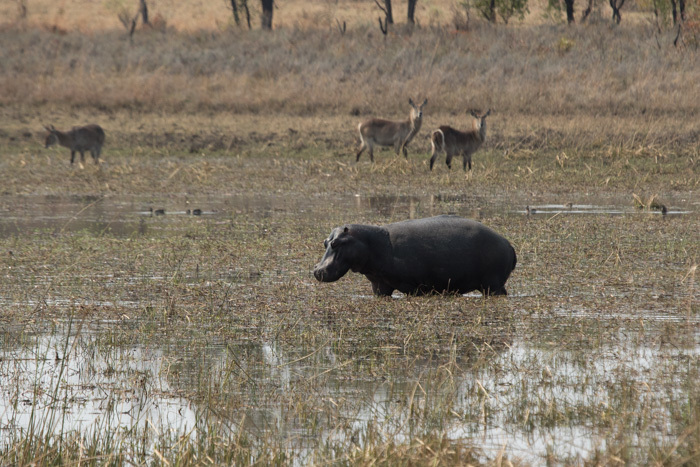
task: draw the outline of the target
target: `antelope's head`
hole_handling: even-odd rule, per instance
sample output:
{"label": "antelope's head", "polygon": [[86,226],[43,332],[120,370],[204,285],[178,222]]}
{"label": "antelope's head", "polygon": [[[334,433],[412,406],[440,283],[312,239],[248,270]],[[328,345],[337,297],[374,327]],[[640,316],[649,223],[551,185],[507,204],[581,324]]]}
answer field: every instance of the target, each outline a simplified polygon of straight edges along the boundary
{"label": "antelope's head", "polygon": [[58,142],[58,138],[57,136],[55,127],[52,125],[48,125],[50,126],[44,126],[44,128],[48,131],[48,135],[46,136],[45,143],[45,148],[48,148]]}
{"label": "antelope's head", "polygon": [[409,104],[410,104],[412,108],[410,117],[411,121],[420,121],[422,118],[423,111],[423,107],[427,104],[427,97],[420,106],[418,106],[413,102],[411,98],[409,98]]}

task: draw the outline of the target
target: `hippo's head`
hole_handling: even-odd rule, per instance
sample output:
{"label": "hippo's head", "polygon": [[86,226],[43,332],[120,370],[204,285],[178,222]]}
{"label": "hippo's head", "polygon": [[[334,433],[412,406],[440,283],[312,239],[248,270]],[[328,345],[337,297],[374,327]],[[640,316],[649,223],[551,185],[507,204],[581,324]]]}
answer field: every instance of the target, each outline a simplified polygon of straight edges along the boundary
{"label": "hippo's head", "polygon": [[314,275],[316,279],[322,282],[332,282],[336,281],[342,277],[350,270],[359,271],[367,261],[369,256],[369,251],[365,243],[353,235],[352,229],[347,226],[335,228],[324,242],[326,251],[322,259],[314,268]]}

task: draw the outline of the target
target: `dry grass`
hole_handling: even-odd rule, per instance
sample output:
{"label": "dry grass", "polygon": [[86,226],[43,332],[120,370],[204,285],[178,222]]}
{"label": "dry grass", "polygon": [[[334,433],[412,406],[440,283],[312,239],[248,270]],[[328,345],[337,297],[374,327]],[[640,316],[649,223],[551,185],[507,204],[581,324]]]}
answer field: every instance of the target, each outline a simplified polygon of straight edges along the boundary
{"label": "dry grass", "polygon": [[[23,23],[28,26],[39,26],[67,31],[90,32],[123,28],[118,19],[118,12],[124,10],[134,14],[137,10],[138,1],[116,0],[97,1],[81,0],[52,2],[44,0],[34,0],[26,3],[27,15]],[[370,24],[375,25],[380,12],[373,3],[353,1],[339,2],[324,0],[310,2],[294,0],[277,3],[273,20],[275,28],[302,28],[337,29],[336,20],[347,23],[349,28]],[[152,17],[157,16],[169,26],[180,31],[191,31],[234,28],[233,14],[224,0],[209,2],[198,1],[150,0],[148,4]],[[416,17],[421,24],[448,24],[452,21],[453,10],[460,7],[449,0],[431,0],[417,3]],[[0,17],[12,21],[19,17],[19,1],[7,1],[0,5]],[[541,22],[544,5],[534,2],[527,22]],[[260,28],[260,2],[250,2],[253,28]],[[405,21],[405,4],[396,4],[394,13],[397,24]]]}
{"label": "dry grass", "polygon": [[[502,115],[526,115],[535,121],[542,115],[553,115],[568,121],[580,115],[637,117],[640,122],[681,122],[697,111],[698,90],[693,81],[697,71],[697,54],[672,50],[671,35],[659,37],[648,27],[612,28],[606,25],[571,27],[547,25],[515,29],[505,29],[482,25],[463,35],[443,30],[423,29],[382,39],[364,27],[341,36],[335,31],[284,29],[273,34],[237,32],[154,33],[137,36],[133,44],[118,32],[100,32],[88,36],[76,33],[61,36],[34,29],[23,31],[9,28],[0,33],[4,45],[0,56],[2,104],[12,109],[39,108],[46,111],[88,108],[104,113],[120,109],[141,112],[218,112],[309,115],[383,114],[389,116],[406,113],[406,98],[429,98],[426,115],[462,114],[467,108],[491,108]],[[556,48],[563,37],[574,45],[564,53]]]}

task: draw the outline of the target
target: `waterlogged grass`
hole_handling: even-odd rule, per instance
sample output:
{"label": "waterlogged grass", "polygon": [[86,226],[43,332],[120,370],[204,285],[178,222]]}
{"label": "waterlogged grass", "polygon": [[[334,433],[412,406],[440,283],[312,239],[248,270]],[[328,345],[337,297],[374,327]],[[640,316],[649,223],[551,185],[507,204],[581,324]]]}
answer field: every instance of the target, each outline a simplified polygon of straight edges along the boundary
{"label": "waterlogged grass", "polygon": [[[352,155],[292,147],[285,139],[263,150],[253,141],[238,152],[183,153],[135,156],[133,147],[118,148],[101,167],[68,168],[67,159],[52,153],[49,166],[39,163],[40,156],[9,149],[2,161],[12,175],[1,202],[4,216],[0,252],[2,413],[0,463],[61,462],[90,463],[396,463],[495,464],[507,460],[517,465],[560,463],[696,464],[700,459],[699,401],[700,333],[696,271],[698,260],[697,173],[690,146],[661,159],[624,147],[588,152],[488,148],[479,153],[473,174],[438,167],[432,174],[417,154],[406,161],[383,152],[375,165],[351,162]],[[310,271],[322,254],[322,241],[333,226],[348,222],[382,223],[449,212],[479,219],[509,238],[518,253],[518,265],[507,285],[509,298],[453,297],[372,297],[367,279],[352,273],[335,284],[317,284]],[[634,194],[645,201],[655,194],[670,212],[636,208]],[[600,206],[592,215],[576,205]],[[203,210],[201,217],[186,213],[195,207]]]}

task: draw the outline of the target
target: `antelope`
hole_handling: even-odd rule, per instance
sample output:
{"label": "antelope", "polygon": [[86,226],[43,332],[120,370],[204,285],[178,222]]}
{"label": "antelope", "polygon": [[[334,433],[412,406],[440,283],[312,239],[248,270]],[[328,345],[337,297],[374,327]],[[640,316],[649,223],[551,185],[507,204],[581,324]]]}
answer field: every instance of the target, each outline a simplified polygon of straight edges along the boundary
{"label": "antelope", "polygon": [[76,126],[68,131],[63,132],[56,129],[53,125],[43,127],[49,131],[45,141],[45,148],[58,144],[71,150],[71,164],[74,164],[75,153],[79,152],[81,156],[81,162],[85,162],[84,152],[89,150],[96,164],[98,164],[102,146],[105,140],[105,134],[103,130],[99,125],[94,124],[90,124],[82,127]]}
{"label": "antelope", "polygon": [[430,170],[432,170],[435,161],[439,153],[446,152],[446,166],[451,169],[451,162],[453,157],[461,154],[463,158],[463,167],[466,172],[468,164],[470,172],[472,167],[471,161],[473,153],[479,149],[485,140],[486,132],[486,117],[491,113],[490,108],[485,114],[479,115],[473,110],[469,113],[475,118],[472,122],[472,130],[464,132],[457,130],[449,126],[441,126],[431,134],[432,153],[430,161]]}
{"label": "antelope", "polygon": [[406,147],[420,129],[422,122],[422,110],[427,102],[427,97],[419,107],[409,97],[409,102],[411,109],[408,120],[400,121],[394,121],[376,118],[372,118],[358,125],[361,143],[360,148],[356,156],[356,162],[359,161],[360,156],[365,149],[369,149],[370,160],[374,162],[373,150],[375,144],[382,146],[393,146],[397,156],[402,151],[407,160],[407,151]]}

